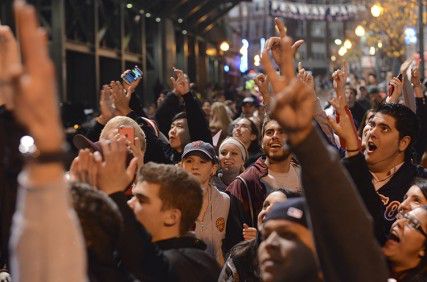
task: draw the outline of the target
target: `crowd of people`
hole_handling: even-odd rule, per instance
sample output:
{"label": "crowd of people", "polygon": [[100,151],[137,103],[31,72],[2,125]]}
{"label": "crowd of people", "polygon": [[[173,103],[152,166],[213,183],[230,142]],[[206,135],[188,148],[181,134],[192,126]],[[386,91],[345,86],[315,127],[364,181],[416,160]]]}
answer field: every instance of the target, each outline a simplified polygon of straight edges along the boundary
{"label": "crowd of people", "polygon": [[[71,162],[57,99],[54,67],[49,56],[46,32],[39,25],[34,8],[23,1],[15,1],[16,39],[10,27],[0,26],[0,134],[1,281],[347,281],[427,281],[427,176],[425,151],[427,143],[427,105],[420,72],[416,63],[410,65],[408,78],[392,77],[383,92],[371,74],[367,85],[350,73],[347,63],[331,75],[334,96],[326,107],[317,99],[315,78],[300,62],[296,68],[294,57],[304,40],[293,41],[287,36],[283,22],[274,19],[280,35],[268,38],[261,57],[264,72],[255,78],[256,91],[244,95],[239,103],[225,100],[224,95],[214,95],[202,102],[193,91],[188,77],[182,70],[173,69],[172,91],[160,97],[156,111],[148,115],[134,93],[142,78],[129,82],[118,80],[103,86],[99,98],[99,113],[86,132],[74,136],[72,145],[78,149]],[[405,79],[413,105],[403,98]]]}

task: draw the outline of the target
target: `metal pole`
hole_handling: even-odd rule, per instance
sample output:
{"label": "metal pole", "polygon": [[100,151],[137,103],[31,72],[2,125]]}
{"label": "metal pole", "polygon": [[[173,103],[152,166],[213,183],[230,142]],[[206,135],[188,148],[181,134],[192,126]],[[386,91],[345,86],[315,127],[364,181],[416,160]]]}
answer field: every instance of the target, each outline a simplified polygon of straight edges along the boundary
{"label": "metal pole", "polygon": [[419,32],[418,36],[420,59],[421,59],[420,64],[420,68],[421,78],[424,79],[425,75],[425,69],[424,50],[424,32],[423,13],[423,0],[418,0],[418,6],[419,10],[418,19],[418,32]]}

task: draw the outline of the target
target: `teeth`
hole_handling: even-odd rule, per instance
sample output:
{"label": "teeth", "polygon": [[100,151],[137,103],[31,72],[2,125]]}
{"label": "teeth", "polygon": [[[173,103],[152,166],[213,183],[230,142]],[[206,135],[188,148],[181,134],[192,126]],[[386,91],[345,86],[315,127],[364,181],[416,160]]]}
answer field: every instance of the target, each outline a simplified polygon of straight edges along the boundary
{"label": "teeth", "polygon": [[400,242],[400,238],[395,234],[394,233],[390,233],[388,237],[389,240],[393,240],[397,242]]}

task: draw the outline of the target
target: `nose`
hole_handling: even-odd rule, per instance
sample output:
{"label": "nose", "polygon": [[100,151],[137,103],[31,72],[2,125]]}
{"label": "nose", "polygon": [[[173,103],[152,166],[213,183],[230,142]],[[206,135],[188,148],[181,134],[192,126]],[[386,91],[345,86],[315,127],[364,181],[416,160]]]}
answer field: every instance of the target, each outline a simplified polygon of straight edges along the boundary
{"label": "nose", "polygon": [[279,139],[280,133],[279,131],[274,131],[272,137],[274,139]]}
{"label": "nose", "polygon": [[395,225],[399,227],[399,229],[402,229],[404,226],[406,219],[404,218],[398,218],[393,225],[395,224]]}
{"label": "nose", "polygon": [[379,129],[379,127],[375,126],[374,127],[370,127],[368,131],[368,133],[370,136],[371,137],[376,137],[376,135]]}
{"label": "nose", "polygon": [[132,209],[133,209],[133,206],[135,201],[135,197],[132,197],[131,199],[127,201],[127,205]]}
{"label": "nose", "polygon": [[173,135],[171,136],[175,135],[175,127],[171,127],[168,134],[169,136]]}
{"label": "nose", "polygon": [[409,202],[409,198],[405,199],[399,206],[399,210],[398,208],[399,213],[405,214],[407,212],[411,210]]}
{"label": "nose", "polygon": [[265,241],[266,243],[266,247],[268,250],[272,250],[280,248],[279,247],[279,237],[278,235],[275,231],[271,233]]}

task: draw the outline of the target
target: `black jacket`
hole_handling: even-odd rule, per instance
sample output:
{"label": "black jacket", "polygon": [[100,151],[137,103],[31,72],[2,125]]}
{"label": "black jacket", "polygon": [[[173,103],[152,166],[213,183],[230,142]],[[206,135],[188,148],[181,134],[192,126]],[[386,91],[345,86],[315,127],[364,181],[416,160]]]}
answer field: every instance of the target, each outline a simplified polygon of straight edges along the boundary
{"label": "black jacket", "polygon": [[366,207],[373,218],[374,222],[375,234],[380,244],[384,244],[388,233],[394,221],[400,204],[403,200],[404,196],[416,177],[426,177],[425,171],[420,167],[415,166],[406,160],[403,165],[396,172],[386,184],[376,191],[372,183],[372,177],[363,154],[359,153],[358,155],[348,158],[343,159],[342,161],[347,170],[350,174]]}
{"label": "black jacket", "polygon": [[161,132],[162,132],[167,136],[174,116],[180,112],[185,111],[186,113],[187,120],[191,141],[200,140],[212,144],[212,138],[207,119],[206,118],[199,102],[190,91],[189,93],[182,96],[184,104],[182,104],[179,97],[172,92],[167,94],[165,99],[156,112],[155,118]]}
{"label": "black jacket", "polygon": [[127,204],[127,199],[123,192],[120,192],[109,195],[117,205],[123,217],[124,223],[124,227],[120,237],[118,251],[123,267],[139,280],[146,281],[217,281],[220,272],[220,268],[216,261],[203,250],[206,246],[203,242],[193,237],[186,237],[173,238],[153,243],[151,241],[151,237],[142,225],[137,222],[133,213]]}

